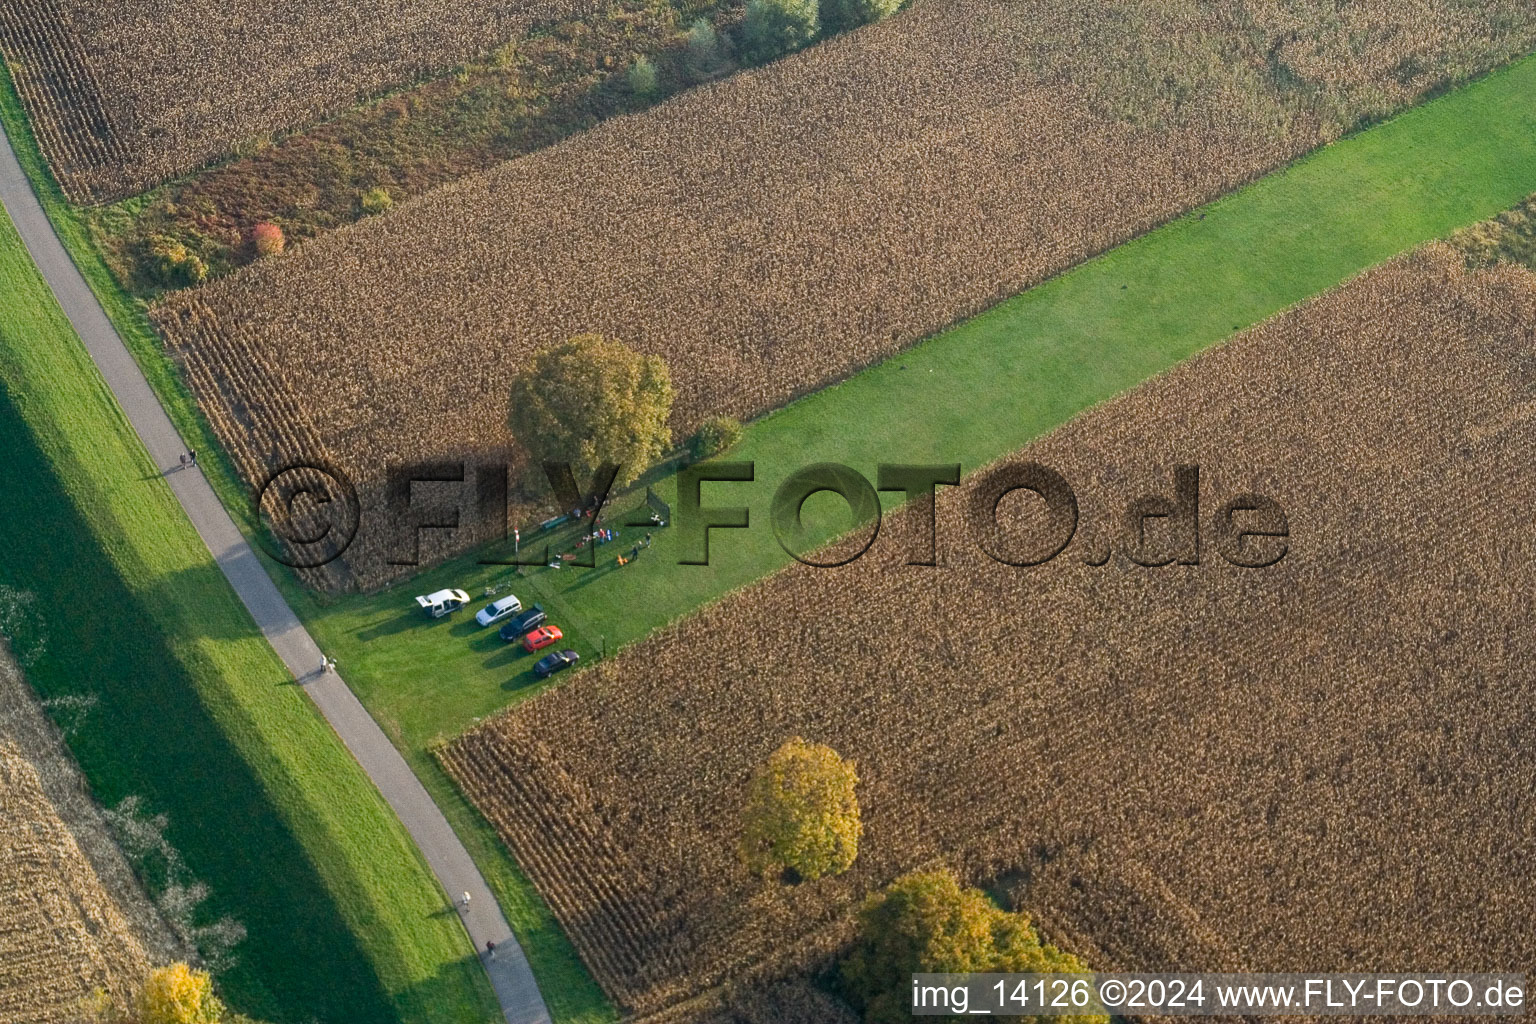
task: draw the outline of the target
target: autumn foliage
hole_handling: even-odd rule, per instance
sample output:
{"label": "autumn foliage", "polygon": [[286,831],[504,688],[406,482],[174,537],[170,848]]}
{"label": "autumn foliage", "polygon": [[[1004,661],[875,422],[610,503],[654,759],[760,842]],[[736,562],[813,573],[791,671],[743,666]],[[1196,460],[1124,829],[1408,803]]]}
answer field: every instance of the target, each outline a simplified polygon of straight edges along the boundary
{"label": "autumn foliage", "polygon": [[251,240],[253,248],[259,257],[271,257],[283,252],[286,242],[284,233],[279,225],[269,222],[260,222],[254,226],[251,232]]}
{"label": "autumn foliage", "polygon": [[[909,980],[914,973],[1041,973],[1082,974],[1090,969],[1080,959],[1041,941],[1027,915],[998,909],[979,889],[963,888],[951,871],[941,870],[907,874],[867,900],[858,915],[859,942],[840,967],[844,991],[863,1010],[868,1024],[906,1024],[911,1020]],[[1107,1016],[1052,1018],[1066,1024],[1107,1024]]]}
{"label": "autumn foliage", "polygon": [[637,353],[615,340],[588,333],[537,353],[512,382],[507,424],[514,438],[538,460],[570,462],[582,487],[601,464],[619,465],[618,487],[631,482],[666,452],[672,442],[668,422],[674,397],[669,372],[662,358]]}
{"label": "autumn foliage", "polygon": [[[891,516],[867,555],[836,571],[796,565],[715,604],[458,738],[439,756],[526,868],[605,990],[640,1015],[681,1006],[745,975],[808,977],[854,939],[859,908],[894,879],[940,862],[1028,911],[1042,934],[1102,970],[1368,970],[1378,964],[1536,961],[1536,874],[1508,849],[1508,822],[1531,819],[1536,750],[1530,743],[1530,665],[1536,658],[1527,582],[1536,572],[1533,345],[1536,275],[1515,266],[1467,272],[1462,253],[1438,245],[1369,272],[1081,416],[1016,455],[1057,469],[1077,491],[1079,530],[1060,558],[1032,570],[999,564],[975,547],[967,506],[971,486],[942,490],[937,505],[938,566],[906,566],[902,516]],[[859,765],[860,847],[851,868],[807,886],[766,885],[740,869],[742,793],[784,736],[813,737]],[[1125,509],[1144,496],[1171,494],[1176,464],[1201,467],[1201,564],[1147,569],[1124,557]],[[1213,520],[1228,500],[1249,491],[1277,499],[1289,520],[1290,554],[1269,569],[1237,569],[1214,552]],[[1375,897],[1381,878],[1413,878],[1412,892],[1386,903]]]}
{"label": "autumn foliage", "polygon": [[151,972],[135,1003],[142,1024],[219,1024],[224,1014],[224,1006],[214,993],[210,976],[206,972],[194,970],[184,963],[176,963]]}
{"label": "autumn foliage", "polygon": [[794,737],[779,748],[751,780],[743,813],[742,858],[749,871],[772,878],[787,873],[797,880],[809,881],[848,870],[856,858],[861,830],[856,790],[856,769],[829,747]]}

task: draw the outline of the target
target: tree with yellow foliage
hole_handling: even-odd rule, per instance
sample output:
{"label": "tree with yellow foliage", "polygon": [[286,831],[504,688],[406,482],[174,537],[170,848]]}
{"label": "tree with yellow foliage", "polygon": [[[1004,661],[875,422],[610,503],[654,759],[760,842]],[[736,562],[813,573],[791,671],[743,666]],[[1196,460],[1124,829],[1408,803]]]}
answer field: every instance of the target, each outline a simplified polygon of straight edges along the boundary
{"label": "tree with yellow foliage", "polygon": [[223,1003],[214,995],[211,978],[206,972],[194,970],[184,963],[174,963],[151,972],[136,1001],[136,1009],[143,1024],[218,1024],[224,1013]]}
{"label": "tree with yellow foliage", "polygon": [[569,463],[582,486],[598,466],[610,463],[621,467],[614,486],[625,487],[665,454],[671,444],[669,420],[674,394],[667,365],[660,357],[643,355],[614,340],[587,333],[535,354],[512,383],[507,426],[520,445],[538,460]]}
{"label": "tree with yellow foliage", "polygon": [[842,759],[832,748],[794,737],[781,746],[749,782],[740,852],[748,869],[763,876],[786,874],[808,881],[847,870],[855,860],[862,828],[855,788],[858,778],[853,764]]}
{"label": "tree with yellow foliage", "polygon": [[[949,870],[907,874],[867,900],[859,914],[859,941],[841,967],[845,994],[863,1010],[867,1024],[904,1024],[911,1019],[910,980],[914,973],[1010,973],[1087,974],[1089,968],[1078,958],[1040,940],[1027,914],[1007,912],[993,905],[979,889],[962,887]],[[1073,1016],[1038,1019],[1043,1024],[1108,1024],[1108,1015],[1087,1013]],[[1036,1018],[1012,1017],[1003,1019],[1024,1021]]]}

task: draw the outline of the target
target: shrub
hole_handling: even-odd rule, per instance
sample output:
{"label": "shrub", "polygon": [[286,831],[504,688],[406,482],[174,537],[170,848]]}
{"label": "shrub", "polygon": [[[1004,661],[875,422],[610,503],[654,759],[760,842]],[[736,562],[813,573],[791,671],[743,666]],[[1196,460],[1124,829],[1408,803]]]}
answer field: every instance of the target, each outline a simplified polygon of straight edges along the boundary
{"label": "shrub", "polygon": [[[867,900],[859,914],[859,939],[841,969],[845,993],[862,1009],[869,1024],[902,1024],[910,1020],[908,987],[912,973],[1087,973],[1087,967],[1077,958],[1041,942],[1026,914],[1005,912],[991,904],[980,890],[962,887],[948,870],[907,874]],[[1052,1019],[1053,1024],[1107,1024],[1107,1016],[1086,1015]]]}
{"label": "shrub", "polygon": [[632,63],[627,74],[627,83],[630,90],[636,97],[647,98],[656,95],[660,87],[657,69],[654,63],[643,54]]}
{"label": "shrub", "polygon": [[149,264],[151,273],[158,283],[168,287],[187,287],[203,283],[207,276],[207,264],[180,240],[171,236],[160,235],[149,239]]}
{"label": "shrub", "polygon": [[744,816],[741,856],[748,869],[765,877],[787,873],[807,881],[848,870],[856,858],[862,826],[855,791],[857,777],[854,766],[825,745],[811,744],[796,736],[780,747],[750,781]]}
{"label": "shrub", "polygon": [[719,454],[735,446],[741,439],[744,428],[738,420],[728,417],[715,417],[704,422],[689,441],[689,453],[695,461],[707,459]]}
{"label": "shrub", "polygon": [[819,11],[821,26],[825,32],[833,33],[846,31],[881,20],[893,13],[901,6],[901,0],[819,0]]}
{"label": "shrub", "polygon": [[761,64],[803,47],[814,40],[819,30],[819,17],[815,0],[749,0],[742,28],[742,54],[749,63]]}
{"label": "shrub", "polygon": [[697,77],[706,77],[716,74],[723,69],[726,60],[719,34],[713,24],[707,19],[701,17],[693,22],[686,35],[686,63],[690,72]]}
{"label": "shrub", "polygon": [[285,236],[280,226],[270,222],[262,222],[255,225],[251,232],[251,238],[252,244],[258,256],[264,258],[274,256],[281,253],[285,247]]}
{"label": "shrub", "polygon": [[377,215],[388,211],[394,206],[394,201],[388,190],[381,186],[369,189],[361,194],[359,198],[359,207],[365,215]]}
{"label": "shrub", "polygon": [[667,424],[674,395],[665,360],[634,352],[620,342],[589,333],[536,353],[512,384],[508,425],[515,438],[538,460],[569,462],[583,485],[599,464],[614,463],[621,467],[614,486],[625,486],[665,453],[672,441]]}
{"label": "shrub", "polygon": [[218,1024],[224,1013],[222,1002],[213,994],[211,979],[207,973],[190,969],[185,963],[177,963],[152,971],[136,1001],[136,1007],[143,1024]]}

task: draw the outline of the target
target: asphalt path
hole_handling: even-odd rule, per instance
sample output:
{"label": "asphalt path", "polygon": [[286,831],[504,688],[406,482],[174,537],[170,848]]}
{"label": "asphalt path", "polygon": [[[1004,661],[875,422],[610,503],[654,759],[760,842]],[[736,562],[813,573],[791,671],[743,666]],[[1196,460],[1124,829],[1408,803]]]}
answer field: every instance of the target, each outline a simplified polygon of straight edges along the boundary
{"label": "asphalt path", "polygon": [[[38,267],[144,445],[229,582],[275,651],[397,814],[457,910],[486,969],[508,1024],[548,1024],[551,1020],[526,957],[483,878],[442,813],[396,749],[336,671],[321,671],[322,652],[281,594],[198,467],[181,466],[187,448],[138,365],[64,248],[0,127],[0,198]],[[494,942],[494,956],[487,955],[487,943]]]}

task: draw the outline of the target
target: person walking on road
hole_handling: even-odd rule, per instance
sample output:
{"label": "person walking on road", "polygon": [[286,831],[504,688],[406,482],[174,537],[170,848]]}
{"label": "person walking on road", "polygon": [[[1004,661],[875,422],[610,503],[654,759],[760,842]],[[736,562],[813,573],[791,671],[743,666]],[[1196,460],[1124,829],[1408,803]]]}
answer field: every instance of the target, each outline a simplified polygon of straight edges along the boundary
{"label": "person walking on road", "polygon": [[468,912],[471,901],[471,895],[468,891],[462,893],[459,902],[461,912],[466,913]]}
{"label": "person walking on road", "polygon": [[486,943],[487,957],[490,961],[495,959],[495,951],[496,947],[494,941],[488,939]]}

